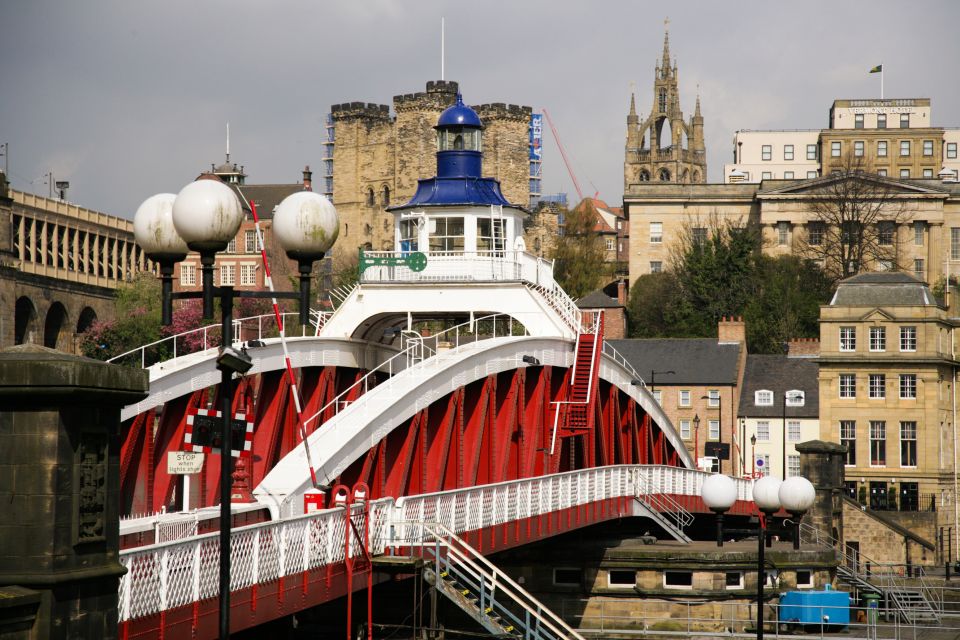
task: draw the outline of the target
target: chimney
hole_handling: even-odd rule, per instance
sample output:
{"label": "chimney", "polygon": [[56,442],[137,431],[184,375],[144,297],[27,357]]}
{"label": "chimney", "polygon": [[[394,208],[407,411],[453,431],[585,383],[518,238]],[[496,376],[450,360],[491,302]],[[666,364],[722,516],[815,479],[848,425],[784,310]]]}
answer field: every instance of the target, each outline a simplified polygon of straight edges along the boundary
{"label": "chimney", "polygon": [[627,303],[627,293],[626,282],[623,280],[619,280],[617,284],[617,299],[618,303],[626,307]]}
{"label": "chimney", "polygon": [[795,338],[787,342],[787,356],[791,358],[811,358],[818,357],[820,353],[820,341],[816,338]]}
{"label": "chimney", "polygon": [[718,343],[723,344],[740,343],[742,344],[746,342],[745,337],[745,325],[742,317],[728,317],[724,316],[718,323]]}
{"label": "chimney", "polygon": [[312,172],[308,164],[303,171],[303,191],[312,191]]}

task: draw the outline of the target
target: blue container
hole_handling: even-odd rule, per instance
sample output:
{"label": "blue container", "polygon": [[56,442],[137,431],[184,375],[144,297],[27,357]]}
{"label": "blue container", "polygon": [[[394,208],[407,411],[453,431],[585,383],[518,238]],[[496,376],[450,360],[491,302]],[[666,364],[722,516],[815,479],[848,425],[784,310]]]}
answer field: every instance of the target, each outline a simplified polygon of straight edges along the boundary
{"label": "blue container", "polygon": [[808,625],[848,626],[850,621],[850,597],[849,593],[830,590],[822,591],[792,591],[780,595],[779,622]]}

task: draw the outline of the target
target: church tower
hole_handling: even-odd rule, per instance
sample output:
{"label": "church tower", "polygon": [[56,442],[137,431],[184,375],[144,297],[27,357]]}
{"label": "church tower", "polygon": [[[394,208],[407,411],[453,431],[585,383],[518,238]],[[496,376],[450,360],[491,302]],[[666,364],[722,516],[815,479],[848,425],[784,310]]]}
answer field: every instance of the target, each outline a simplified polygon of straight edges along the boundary
{"label": "church tower", "polygon": [[680,107],[677,66],[675,60],[671,66],[669,47],[669,33],[665,32],[662,58],[655,68],[652,105],[648,117],[644,119],[636,114],[635,96],[631,94],[630,109],[627,118],[627,130],[624,171],[624,190],[628,189],[630,184],[651,181],[675,183],[706,183],[706,159],[703,124],[698,94],[694,115],[686,122]]}

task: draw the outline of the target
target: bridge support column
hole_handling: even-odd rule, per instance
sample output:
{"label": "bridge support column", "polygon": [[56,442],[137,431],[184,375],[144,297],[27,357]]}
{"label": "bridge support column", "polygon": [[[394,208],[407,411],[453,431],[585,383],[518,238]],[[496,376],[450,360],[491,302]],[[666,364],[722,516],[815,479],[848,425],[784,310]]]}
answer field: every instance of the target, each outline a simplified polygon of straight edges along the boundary
{"label": "bridge support column", "polygon": [[0,350],[0,488],[0,593],[13,589],[24,604],[35,603],[35,617],[23,616],[30,629],[6,627],[0,612],[0,638],[117,638],[118,578],[126,571],[119,561],[119,420],[121,406],[144,399],[148,386],[147,372],[81,358],[35,345],[22,345]]}

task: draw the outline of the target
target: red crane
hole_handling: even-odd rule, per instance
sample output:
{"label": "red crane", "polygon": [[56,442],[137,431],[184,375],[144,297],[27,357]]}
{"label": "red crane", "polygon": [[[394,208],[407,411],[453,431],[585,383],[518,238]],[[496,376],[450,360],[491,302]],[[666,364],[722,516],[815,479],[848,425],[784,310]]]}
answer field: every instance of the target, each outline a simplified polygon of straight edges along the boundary
{"label": "red crane", "polygon": [[568,172],[571,178],[578,196],[578,202],[583,201],[583,196],[581,188],[572,168],[558,133],[546,108],[542,109],[559,150]]}

